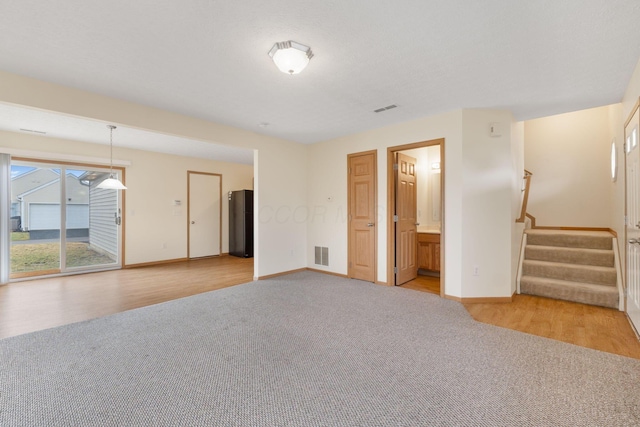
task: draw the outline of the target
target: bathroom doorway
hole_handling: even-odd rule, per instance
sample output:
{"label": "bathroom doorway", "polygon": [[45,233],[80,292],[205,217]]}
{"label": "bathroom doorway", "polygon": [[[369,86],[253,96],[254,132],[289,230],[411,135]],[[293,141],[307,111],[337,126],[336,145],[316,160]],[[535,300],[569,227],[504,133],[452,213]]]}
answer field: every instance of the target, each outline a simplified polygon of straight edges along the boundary
{"label": "bathroom doorway", "polygon": [[[388,148],[388,207],[389,235],[388,242],[389,284],[444,295],[444,253],[443,249],[444,237],[443,216],[444,172],[444,139],[428,141]],[[412,179],[407,181],[406,176],[413,174]]]}

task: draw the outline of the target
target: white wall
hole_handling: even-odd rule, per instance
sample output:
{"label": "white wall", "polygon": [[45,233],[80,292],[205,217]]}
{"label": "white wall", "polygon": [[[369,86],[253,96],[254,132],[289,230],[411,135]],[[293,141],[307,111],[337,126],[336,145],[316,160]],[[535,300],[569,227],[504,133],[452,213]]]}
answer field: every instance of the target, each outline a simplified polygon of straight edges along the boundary
{"label": "white wall", "polygon": [[434,208],[438,211],[439,216],[440,207],[439,202],[435,201],[433,197],[438,197],[438,192],[434,193],[433,185],[439,186],[440,178],[440,171],[435,172],[431,167],[432,163],[436,162],[440,163],[440,145],[435,146],[425,147],[403,151],[403,154],[416,158],[417,182],[417,219],[419,224],[419,229],[438,229],[441,225],[440,219],[434,217]]}
{"label": "white wall", "polygon": [[[257,211],[272,209],[276,210],[307,205],[307,166],[306,147],[289,141],[265,136],[231,127],[121,100],[0,71],[0,102],[57,112],[123,126],[190,138],[197,140],[258,150],[255,177],[255,203]],[[290,217],[270,218],[255,222],[255,275],[264,276],[307,266],[306,252],[307,242],[305,226]],[[128,192],[130,198],[134,197],[134,193]]]}
{"label": "white wall", "polygon": [[615,141],[618,162],[617,173],[617,178],[615,182],[608,178],[610,197],[609,207],[610,221],[610,228],[616,232],[618,237],[618,248],[621,255],[620,259],[623,268],[626,262],[624,257],[625,249],[625,241],[624,237],[625,227],[624,223],[625,209],[625,171],[623,141],[624,143],[624,122],[627,117],[623,117],[622,108],[622,103],[608,106],[609,120],[609,141]]}
{"label": "white wall", "polygon": [[612,195],[612,191],[609,166],[611,137],[608,106],[525,121],[525,168],[533,173],[528,210],[536,219],[536,226],[603,227],[608,228],[612,226],[609,205]]}
{"label": "white wall", "polygon": [[512,186],[512,240],[511,247],[512,255],[511,274],[512,294],[515,293],[517,286],[517,275],[523,234],[525,227],[525,223],[517,223],[516,219],[520,217],[522,206],[524,167],[524,122],[517,122],[512,124],[511,135],[511,140],[512,168],[514,172]]}
{"label": "white wall", "polygon": [[[512,201],[514,175],[520,175],[513,168],[512,162],[511,131],[512,117],[509,112],[482,110],[463,110],[463,127],[462,168],[463,183],[462,220],[462,295],[467,298],[480,297],[509,297],[513,294],[511,277],[513,216]],[[489,125],[493,122],[499,123],[502,129],[501,136],[493,137],[489,135]],[[474,270],[477,266],[478,274],[474,276]]]}
{"label": "white wall", "polygon": [[[228,205],[225,195],[231,190],[251,188],[253,175],[252,166],[122,148],[114,148],[114,156],[132,162],[125,172],[127,189],[124,193],[126,202],[124,220],[126,234],[125,239],[125,264],[134,264],[183,258],[187,257],[187,170],[222,174],[223,213],[222,218],[222,253],[228,253]],[[93,144],[50,138],[34,135],[0,131],[0,146],[43,153],[52,152],[77,156],[98,157],[103,156],[108,161],[109,147],[105,145]],[[182,200],[182,206],[173,206],[173,200]]]}
{"label": "white wall", "polygon": [[629,82],[626,90],[622,100],[622,118],[625,122],[630,115],[640,96],[640,60],[639,60]]}
{"label": "white wall", "polygon": [[[514,170],[511,161],[511,114],[502,111],[460,110],[369,131],[309,146],[305,146],[161,110],[44,82],[0,71],[0,101],[88,118],[124,126],[257,150],[255,169],[256,211],[256,275],[263,276],[313,265],[313,246],[327,246],[331,250],[329,271],[347,274],[347,252],[346,195],[347,189],[346,154],[376,149],[378,171],[377,280],[385,283],[387,275],[387,158],[387,147],[441,138],[445,138],[444,171],[444,277],[446,294],[455,297],[511,296],[510,274],[511,256],[511,195]],[[490,122],[501,122],[504,134],[497,139],[487,136]],[[133,182],[128,181],[132,190],[127,190],[127,210],[143,195],[134,195]],[[480,275],[473,276],[473,266],[478,266]]]}
{"label": "white wall", "polygon": [[[446,186],[445,208],[449,222],[444,223],[447,241],[445,245],[446,294],[460,297],[461,287],[460,244],[461,190],[460,186],[461,150],[461,110],[448,113],[382,128],[316,144],[309,146],[308,188],[310,217],[308,224],[307,262],[309,266],[341,274],[347,274],[347,154],[373,150],[377,151],[377,276],[377,282],[387,283],[387,147],[445,138]],[[313,246],[324,246],[330,249],[329,267],[315,266]]]}
{"label": "white wall", "polygon": [[[327,271],[347,275],[347,186],[346,163],[347,154],[376,149],[377,153],[378,178],[377,281],[386,282],[387,272],[387,147],[441,138],[445,138],[444,171],[445,193],[444,243],[443,241],[445,294],[455,297],[502,297],[511,295],[512,233],[512,198],[514,175],[511,153],[511,114],[506,111],[461,110],[366,132],[309,146],[308,182],[310,210],[316,213],[308,223],[307,265],[322,268],[313,265],[313,246],[327,246],[333,254]],[[501,122],[504,134],[496,139],[488,136],[490,122]],[[473,276],[473,268],[479,266],[480,276]]]}

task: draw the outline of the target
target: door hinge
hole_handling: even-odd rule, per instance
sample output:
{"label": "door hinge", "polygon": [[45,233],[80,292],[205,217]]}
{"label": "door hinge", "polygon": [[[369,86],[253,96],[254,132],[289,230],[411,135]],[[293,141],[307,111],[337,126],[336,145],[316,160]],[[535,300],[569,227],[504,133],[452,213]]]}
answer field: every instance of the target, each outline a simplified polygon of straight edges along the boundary
{"label": "door hinge", "polygon": [[394,274],[397,274],[398,272],[398,268],[396,267],[394,267]]}
{"label": "door hinge", "polygon": [[624,225],[627,226],[629,225],[628,217],[626,214],[624,217]]}
{"label": "door hinge", "polygon": [[399,167],[397,163],[394,163],[393,166],[393,170],[396,171],[400,168]]}
{"label": "door hinge", "polygon": [[393,218],[393,222],[398,222],[399,220],[399,219],[398,215],[394,215]]}

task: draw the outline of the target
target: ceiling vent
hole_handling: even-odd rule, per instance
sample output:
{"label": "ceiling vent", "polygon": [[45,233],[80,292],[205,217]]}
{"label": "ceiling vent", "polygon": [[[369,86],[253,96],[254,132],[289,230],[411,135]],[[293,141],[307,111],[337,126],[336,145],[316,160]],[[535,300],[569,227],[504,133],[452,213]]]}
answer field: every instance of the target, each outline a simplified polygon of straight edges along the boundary
{"label": "ceiling vent", "polygon": [[25,132],[29,132],[34,133],[43,134],[43,135],[47,133],[48,132],[42,131],[41,131],[29,129],[20,128],[19,130]]}
{"label": "ceiling vent", "polygon": [[374,110],[375,113],[378,113],[395,108],[398,106],[394,104],[393,104],[391,105]]}

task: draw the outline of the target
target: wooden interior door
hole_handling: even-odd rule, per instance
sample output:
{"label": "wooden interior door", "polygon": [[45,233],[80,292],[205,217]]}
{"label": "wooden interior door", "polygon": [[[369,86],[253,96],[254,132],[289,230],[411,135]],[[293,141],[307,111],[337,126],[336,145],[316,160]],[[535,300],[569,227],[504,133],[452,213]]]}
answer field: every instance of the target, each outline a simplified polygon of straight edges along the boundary
{"label": "wooden interior door", "polygon": [[395,224],[396,250],[396,275],[395,284],[400,285],[416,278],[418,269],[417,262],[417,199],[416,176],[416,159],[401,153],[396,153],[395,172],[396,193],[395,214],[394,220]]}
{"label": "wooden interior door", "polygon": [[357,279],[375,282],[376,256],[376,233],[375,228],[376,220],[376,151],[348,155],[348,216],[349,220],[348,241],[348,277]]}
{"label": "wooden interior door", "polygon": [[221,216],[222,211],[221,190],[221,175],[217,174],[194,172],[188,171],[188,258],[196,258],[219,255],[221,254]]}
{"label": "wooden interior door", "polygon": [[629,318],[637,331],[640,331],[640,118],[638,108],[625,128],[626,180],[626,250],[627,254],[626,277],[627,293],[626,310]]}

